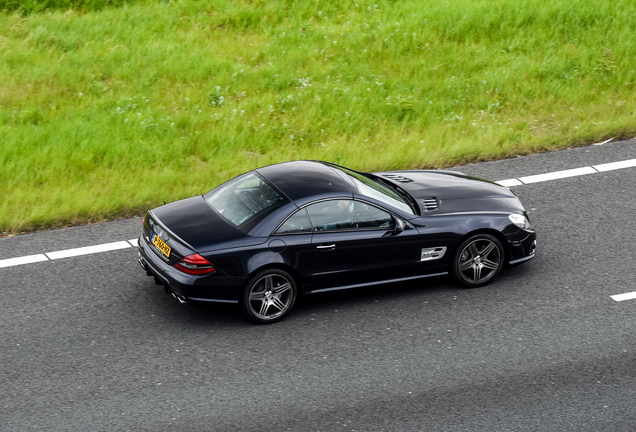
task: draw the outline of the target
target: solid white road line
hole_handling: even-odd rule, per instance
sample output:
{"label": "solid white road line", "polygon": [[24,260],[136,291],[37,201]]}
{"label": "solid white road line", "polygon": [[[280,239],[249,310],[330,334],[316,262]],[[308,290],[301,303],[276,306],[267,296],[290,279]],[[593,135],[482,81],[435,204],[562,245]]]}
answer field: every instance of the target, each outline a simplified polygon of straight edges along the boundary
{"label": "solid white road line", "polygon": [[636,292],[629,292],[631,293],[627,293],[616,295],[612,295],[611,298],[616,301],[622,301],[627,300],[636,299]]}
{"label": "solid white road line", "polygon": [[604,144],[609,142],[613,140],[614,140],[615,137],[611,138],[602,142],[593,144],[591,145],[597,146],[604,145]]}

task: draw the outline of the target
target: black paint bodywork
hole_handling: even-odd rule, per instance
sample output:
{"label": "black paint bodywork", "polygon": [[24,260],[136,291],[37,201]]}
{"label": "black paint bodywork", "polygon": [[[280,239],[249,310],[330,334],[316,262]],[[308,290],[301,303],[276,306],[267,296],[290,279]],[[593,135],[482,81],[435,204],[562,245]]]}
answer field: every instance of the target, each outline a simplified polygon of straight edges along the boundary
{"label": "black paint bodywork", "polygon": [[[263,217],[253,226],[239,228],[229,223],[206,202],[205,197],[214,192],[178,201],[148,211],[139,243],[140,262],[150,276],[184,300],[238,302],[248,277],[265,268],[278,267],[287,271],[295,278],[301,292],[305,294],[445,274],[449,272],[455,249],[467,237],[478,232],[490,233],[498,238],[504,247],[506,264],[518,264],[534,257],[536,235],[533,229],[520,229],[509,220],[509,214],[527,215],[521,203],[509,189],[494,183],[449,171],[398,171],[367,174],[396,189],[408,194],[417,207],[408,212],[359,193],[354,182],[335,165],[316,161],[293,161],[260,168],[254,172],[273,185],[289,200]],[[276,234],[275,230],[296,210],[314,202],[327,199],[341,199],[361,201],[383,209],[404,222],[404,229],[387,228],[364,230],[359,229],[282,234]],[[196,252],[215,265],[215,273],[194,277],[178,270],[173,265],[182,258]],[[420,259],[423,248],[447,247],[443,258],[428,261]],[[167,259],[150,242],[154,232],[172,248],[171,258]],[[436,205],[425,206],[423,199]],[[331,249],[323,247],[336,245]]]}

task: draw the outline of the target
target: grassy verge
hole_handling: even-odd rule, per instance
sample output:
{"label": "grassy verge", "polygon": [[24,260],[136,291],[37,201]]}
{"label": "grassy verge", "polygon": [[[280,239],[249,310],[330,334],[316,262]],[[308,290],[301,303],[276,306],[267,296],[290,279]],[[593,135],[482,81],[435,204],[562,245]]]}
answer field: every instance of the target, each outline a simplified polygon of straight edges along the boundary
{"label": "grassy verge", "polygon": [[323,159],[362,169],[440,167],[590,143],[604,138],[636,135],[636,91],[635,2],[595,0],[517,0],[425,2],[415,1],[202,1],[140,2],[86,3],[76,11],[66,9],[66,3],[30,11],[6,8],[0,17],[0,232],[11,233],[136,214],[165,202],[202,193],[226,179],[260,165],[301,158]]}

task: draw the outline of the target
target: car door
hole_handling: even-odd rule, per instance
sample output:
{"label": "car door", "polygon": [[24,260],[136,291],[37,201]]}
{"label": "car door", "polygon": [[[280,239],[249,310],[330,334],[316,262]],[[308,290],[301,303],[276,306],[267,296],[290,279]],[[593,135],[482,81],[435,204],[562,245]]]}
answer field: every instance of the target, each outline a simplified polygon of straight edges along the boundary
{"label": "car door", "polygon": [[313,257],[314,253],[311,241],[313,236],[312,227],[306,209],[302,208],[290,216],[276,231],[270,240],[269,245],[270,251],[279,253],[283,262],[287,264],[294,269],[298,279],[297,281],[303,289],[310,287],[317,283],[317,276],[319,276],[319,271],[315,264]]}
{"label": "car door", "polygon": [[312,246],[314,263],[319,272],[320,289],[336,288],[404,278],[417,274],[421,255],[420,239],[417,230],[407,224],[399,224],[405,228],[396,230],[396,217],[387,211],[371,204],[362,201],[347,199],[331,199],[308,205],[307,210],[313,226]]}

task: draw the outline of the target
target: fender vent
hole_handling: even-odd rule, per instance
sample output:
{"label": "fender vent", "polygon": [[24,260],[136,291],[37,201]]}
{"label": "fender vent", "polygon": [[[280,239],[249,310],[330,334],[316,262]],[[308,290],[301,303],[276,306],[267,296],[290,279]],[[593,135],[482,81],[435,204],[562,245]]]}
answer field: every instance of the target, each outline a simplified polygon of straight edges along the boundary
{"label": "fender vent", "polygon": [[385,174],[384,177],[388,178],[394,181],[401,183],[408,183],[413,182],[413,180],[399,175],[393,174]]}
{"label": "fender vent", "polygon": [[433,197],[428,197],[430,198],[423,198],[422,201],[423,206],[425,211],[434,211],[439,209],[439,204],[437,198]]}

